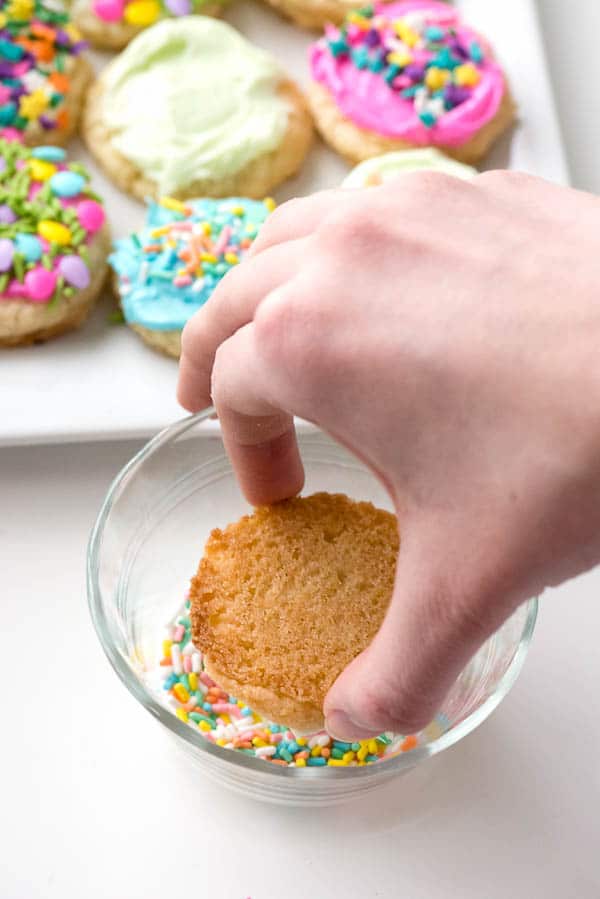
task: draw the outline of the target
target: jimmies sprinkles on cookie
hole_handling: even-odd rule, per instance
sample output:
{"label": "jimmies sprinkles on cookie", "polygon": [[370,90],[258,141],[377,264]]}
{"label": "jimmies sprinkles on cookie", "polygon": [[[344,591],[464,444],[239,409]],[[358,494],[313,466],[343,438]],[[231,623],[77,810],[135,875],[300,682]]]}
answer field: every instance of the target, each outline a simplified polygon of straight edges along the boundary
{"label": "jimmies sprinkles on cookie", "polygon": [[206,302],[223,276],[243,259],[267,216],[274,207],[272,199],[257,201],[241,198],[191,200],[183,202],[165,196],[159,203],[150,201],[145,228],[115,243],[115,249],[109,260],[116,274],[118,292],[125,319],[153,346],[170,355],[179,355],[181,330],[196,310]]}
{"label": "jimmies sprinkles on cookie", "polygon": [[[313,108],[326,138],[334,139],[332,122],[327,123],[321,103],[334,103],[339,113],[351,123],[388,141],[381,151],[408,146],[438,146],[452,151],[469,145],[481,131],[499,116],[498,129],[502,130],[512,120],[512,109],[503,72],[480,36],[463,23],[458,12],[446,4],[428,0],[405,0],[386,4],[380,3],[349,13],[341,27],[327,26],[325,36],[312,47],[310,59],[313,81],[326,92],[313,97]],[[348,148],[336,147],[345,155],[363,158],[376,154]],[[471,156],[479,156],[489,143],[487,139],[485,148],[473,145]]]}
{"label": "jimmies sprinkles on cookie", "polygon": [[[71,99],[78,105],[83,88],[89,77],[88,65],[78,57],[86,46],[77,29],[72,25],[68,14],[38,0],[0,0],[0,137],[34,143],[48,139],[48,133],[52,132],[50,139],[54,141],[72,130],[78,110],[72,106]],[[76,97],[69,97],[74,80]]]}

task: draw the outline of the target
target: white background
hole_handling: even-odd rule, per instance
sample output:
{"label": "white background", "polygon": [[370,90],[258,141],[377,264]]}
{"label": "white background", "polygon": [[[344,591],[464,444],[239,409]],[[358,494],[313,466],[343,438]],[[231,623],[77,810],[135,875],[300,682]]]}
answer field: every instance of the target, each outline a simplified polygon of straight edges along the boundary
{"label": "white background", "polygon": [[[0,595],[3,637],[0,664],[3,710],[0,741],[0,899],[152,899],[191,896],[198,899],[309,899],[390,897],[405,899],[597,899],[600,895],[600,650],[600,572],[594,572],[545,596],[532,651],[516,687],[494,716],[472,736],[413,775],[357,804],[318,812],[275,809],[225,794],[184,767],[163,732],[123,689],[103,657],[90,624],[84,598],[84,556],[88,532],[110,480],[138,445],[129,443],[0,450]],[[600,9],[597,0],[540,0],[574,183],[600,192]]]}

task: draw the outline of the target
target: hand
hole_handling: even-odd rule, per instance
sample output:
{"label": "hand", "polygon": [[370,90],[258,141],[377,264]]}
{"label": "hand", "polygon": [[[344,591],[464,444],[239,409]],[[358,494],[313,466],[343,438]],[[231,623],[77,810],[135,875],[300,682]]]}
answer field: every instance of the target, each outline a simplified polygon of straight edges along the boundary
{"label": "hand", "polygon": [[494,172],[466,182],[431,173],[416,174],[364,191],[330,191],[284,204],[267,220],[248,259],[229,274],[184,330],[179,387],[180,403],[195,411],[214,401],[221,421],[225,443],[247,498],[257,505],[293,495],[302,487],[303,473],[293,430],[292,414],[314,421],[361,457],[382,480],[394,501],[402,536],[394,595],[384,623],[372,644],[339,676],[324,702],[328,728],[337,736],[361,738],[388,729],[407,733],[428,723],[468,658],[523,600],[590,567],[600,559],[600,200],[516,173]]}

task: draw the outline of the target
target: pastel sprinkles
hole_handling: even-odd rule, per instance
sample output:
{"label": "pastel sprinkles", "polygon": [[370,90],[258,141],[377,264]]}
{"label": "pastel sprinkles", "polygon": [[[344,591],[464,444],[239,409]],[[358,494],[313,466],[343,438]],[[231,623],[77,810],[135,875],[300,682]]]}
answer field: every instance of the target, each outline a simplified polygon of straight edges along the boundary
{"label": "pastel sprinkles", "polygon": [[[221,747],[262,759],[266,762],[287,767],[358,767],[375,763],[412,750],[428,738],[421,735],[400,736],[387,733],[370,740],[364,740],[351,743],[334,739],[324,731],[309,735],[297,735],[285,726],[266,721],[217,685],[204,670],[202,656],[194,647],[191,638],[190,604],[188,599],[182,613],[176,617],[162,645],[162,657],[159,667],[159,679],[163,698],[179,719],[201,732],[205,739]],[[447,727],[439,717],[436,734]]]}

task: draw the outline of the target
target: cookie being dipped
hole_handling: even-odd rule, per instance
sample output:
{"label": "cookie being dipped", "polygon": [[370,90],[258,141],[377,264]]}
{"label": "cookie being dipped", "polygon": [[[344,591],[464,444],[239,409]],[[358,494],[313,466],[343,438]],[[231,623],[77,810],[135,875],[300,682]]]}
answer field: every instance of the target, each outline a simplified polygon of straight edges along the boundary
{"label": "cookie being dipped", "polygon": [[399,542],[396,516],[367,502],[356,502],[341,494],[318,493],[308,497],[297,497],[269,507],[261,507],[222,530],[212,530],[190,590],[193,643],[203,652],[207,673],[222,687],[267,718],[306,732],[323,727],[323,703],[326,693],[342,670],[370,644],[383,620],[392,595]]}

